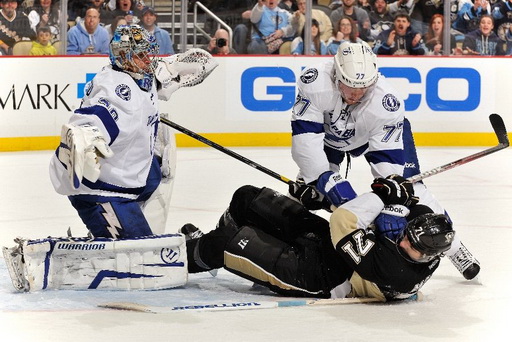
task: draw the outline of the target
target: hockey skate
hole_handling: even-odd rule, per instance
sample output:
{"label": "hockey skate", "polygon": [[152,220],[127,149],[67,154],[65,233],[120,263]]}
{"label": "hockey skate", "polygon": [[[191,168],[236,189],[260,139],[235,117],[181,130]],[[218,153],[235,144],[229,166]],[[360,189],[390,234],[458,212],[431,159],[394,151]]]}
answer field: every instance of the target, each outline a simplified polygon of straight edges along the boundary
{"label": "hockey skate", "polygon": [[459,271],[463,275],[465,279],[470,280],[474,279],[479,274],[480,270],[480,264],[478,260],[473,256],[465,246],[462,243],[454,255],[449,256],[449,258],[453,264]]}
{"label": "hockey skate", "polygon": [[[202,237],[204,234],[199,228],[190,223],[188,223],[179,229],[179,233],[181,233],[185,235],[185,239],[186,241],[194,239],[198,239]],[[218,270],[216,269],[212,269],[208,271],[213,277],[217,277]]]}
{"label": "hockey skate", "polygon": [[5,261],[14,287],[17,291],[22,292],[28,292],[30,288],[29,283],[26,277],[25,272],[25,264],[23,254],[23,244],[25,240],[17,237],[14,241],[17,245],[11,248],[3,247],[2,250]]}

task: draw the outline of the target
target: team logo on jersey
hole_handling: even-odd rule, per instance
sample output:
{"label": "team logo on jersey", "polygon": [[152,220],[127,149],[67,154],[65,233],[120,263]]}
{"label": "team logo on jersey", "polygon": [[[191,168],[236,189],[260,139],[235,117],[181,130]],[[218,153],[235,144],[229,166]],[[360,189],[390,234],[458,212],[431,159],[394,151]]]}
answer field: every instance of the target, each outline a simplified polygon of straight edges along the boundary
{"label": "team logo on jersey", "polygon": [[125,84],[121,84],[116,87],[115,92],[120,98],[126,101],[129,101],[131,98],[131,89]]}
{"label": "team logo on jersey", "polygon": [[306,84],[307,84],[311,83],[317,79],[318,75],[318,70],[314,68],[313,68],[305,71],[300,77],[301,81]]}
{"label": "team logo on jersey", "polygon": [[400,107],[400,103],[398,99],[392,94],[386,94],[383,99],[382,102],[383,107],[387,110],[391,112],[393,112],[397,111]]}

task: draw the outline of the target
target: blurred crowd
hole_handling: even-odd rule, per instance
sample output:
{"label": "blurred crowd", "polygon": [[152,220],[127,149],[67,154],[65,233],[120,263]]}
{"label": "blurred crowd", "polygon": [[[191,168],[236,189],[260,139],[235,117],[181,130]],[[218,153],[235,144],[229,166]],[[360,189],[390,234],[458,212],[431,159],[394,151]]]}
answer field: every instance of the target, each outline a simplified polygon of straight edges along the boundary
{"label": "blurred crowd", "polygon": [[[201,47],[215,54],[232,54],[333,55],[343,41],[366,41],[380,55],[464,55],[512,55],[512,0],[450,0],[450,13],[445,13],[444,0],[314,0],[310,2],[303,0],[205,0],[200,2],[232,28],[228,31],[217,24],[208,25],[208,19],[200,16],[209,35]],[[141,0],[67,0],[67,13],[61,13],[61,5],[59,0],[0,0],[0,55],[58,55],[108,54],[109,42],[117,25],[139,24],[155,35],[162,55],[174,54],[177,49],[171,38],[170,29],[173,25],[167,15],[161,20],[156,1],[147,4]],[[305,27],[308,2],[312,4],[311,13],[311,27]],[[197,1],[191,0],[188,5],[190,12]],[[445,27],[445,16],[449,17],[450,27]],[[305,41],[310,41],[312,45],[306,46]],[[306,33],[310,33],[310,39],[306,39]]]}

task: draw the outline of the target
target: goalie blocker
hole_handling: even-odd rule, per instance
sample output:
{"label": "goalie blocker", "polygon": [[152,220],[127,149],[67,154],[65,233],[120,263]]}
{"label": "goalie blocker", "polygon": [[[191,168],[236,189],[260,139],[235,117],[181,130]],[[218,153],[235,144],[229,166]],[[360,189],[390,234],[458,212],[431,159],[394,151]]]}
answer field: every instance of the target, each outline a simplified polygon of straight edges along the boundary
{"label": "goalie blocker", "polygon": [[59,289],[82,290],[88,289],[111,290],[151,290],[166,289],[184,285],[188,278],[185,239],[182,234],[166,234],[130,239],[116,240],[101,238],[50,238],[34,240],[15,240],[19,245],[9,249],[4,246],[3,253],[14,287],[19,291],[35,291],[51,289]]}

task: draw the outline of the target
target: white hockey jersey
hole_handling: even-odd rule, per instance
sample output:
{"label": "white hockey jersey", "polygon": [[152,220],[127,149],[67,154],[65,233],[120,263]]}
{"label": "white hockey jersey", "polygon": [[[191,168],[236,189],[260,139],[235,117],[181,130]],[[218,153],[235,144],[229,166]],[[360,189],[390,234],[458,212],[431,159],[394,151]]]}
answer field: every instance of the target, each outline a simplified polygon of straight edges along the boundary
{"label": "white hockey jersey", "polygon": [[144,189],[153,159],[154,147],[159,119],[157,91],[154,82],[150,91],[146,92],[140,89],[131,76],[126,73],[114,70],[109,66],[105,66],[86,87],[85,94],[80,107],[72,115],[69,122],[75,125],[90,124],[99,128],[115,155],[107,159],[100,158],[101,172],[99,180],[94,183],[84,181],[76,191],[70,184],[65,167],[58,159],[56,155],[53,156],[50,165],[50,177],[54,187],[57,192],[64,195],[87,195],[114,196],[135,199]]}
{"label": "white hockey jersey", "polygon": [[402,137],[402,130],[405,110],[403,101],[393,87],[380,75],[376,84],[369,89],[360,102],[354,105],[348,105],[344,102],[338,89],[333,80],[334,75],[333,58],[305,69],[298,83],[298,93],[292,114],[292,156],[300,169],[299,175],[308,183],[315,181],[325,171],[339,171],[339,163],[333,163],[324,152],[324,146],[329,149],[348,152],[354,156],[364,155],[370,165],[373,177],[385,177],[391,174],[403,174],[405,160]]}

